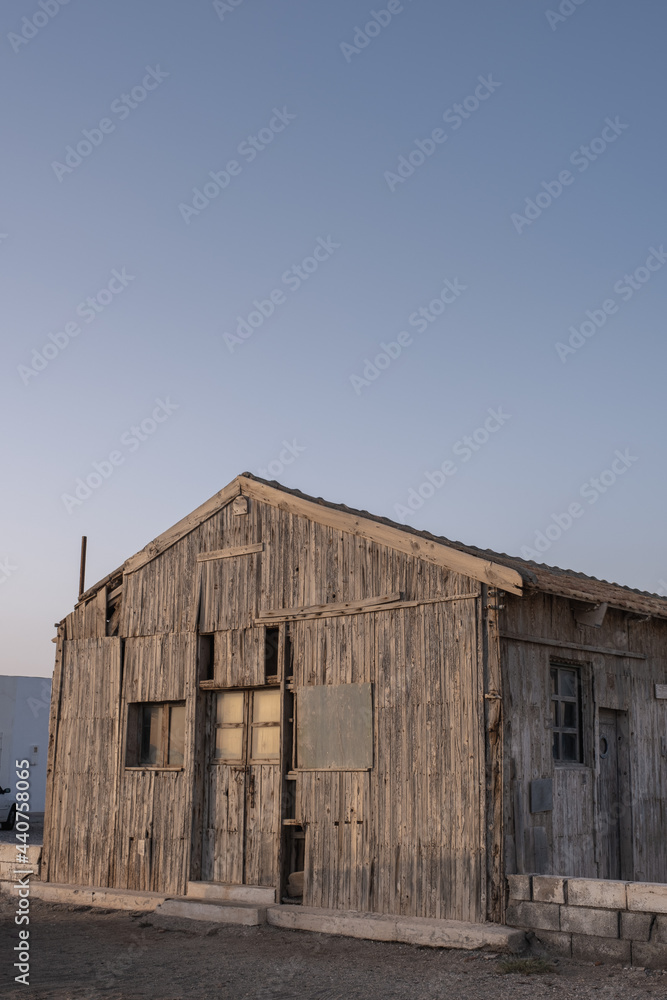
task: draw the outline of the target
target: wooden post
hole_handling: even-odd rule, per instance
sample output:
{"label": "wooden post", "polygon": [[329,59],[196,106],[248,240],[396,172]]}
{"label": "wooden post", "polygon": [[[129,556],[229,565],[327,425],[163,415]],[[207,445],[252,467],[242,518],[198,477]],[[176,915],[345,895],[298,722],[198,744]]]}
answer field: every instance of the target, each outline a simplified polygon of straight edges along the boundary
{"label": "wooden post", "polygon": [[[504,917],[503,795],[504,786],[503,763],[504,750],[503,740],[502,685],[499,618],[499,593],[497,589],[482,585],[482,602],[484,649],[484,672],[486,731],[486,786],[487,906],[486,919],[492,922],[501,923]],[[518,861],[523,845],[517,843],[516,852]],[[523,873],[523,867],[516,870]]]}
{"label": "wooden post", "polygon": [[79,600],[81,599],[85,591],[85,574],[86,560],[87,536],[83,535],[81,541],[80,573],[79,582]]}

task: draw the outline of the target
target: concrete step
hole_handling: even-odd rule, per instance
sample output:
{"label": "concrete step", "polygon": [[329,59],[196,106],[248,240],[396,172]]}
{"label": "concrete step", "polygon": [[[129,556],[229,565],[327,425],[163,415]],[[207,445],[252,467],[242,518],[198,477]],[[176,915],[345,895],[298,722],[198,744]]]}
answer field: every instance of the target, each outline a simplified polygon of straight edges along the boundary
{"label": "concrete step", "polygon": [[[30,897],[50,902],[77,905],[97,906],[110,909],[118,909],[140,911],[152,911],[167,898],[166,894],[121,889],[98,887],[90,887],[43,882],[31,877],[30,882]],[[1,882],[0,889],[9,895],[17,895],[13,882]]]}
{"label": "concrete step", "polygon": [[266,916],[268,924],[288,929],[303,930],[375,940],[408,943],[422,946],[517,953],[524,951],[527,945],[525,933],[505,926],[489,923],[480,924],[448,920],[397,916],[296,906],[283,906],[277,905],[268,907]]}
{"label": "concrete step", "polygon": [[266,907],[245,903],[219,902],[186,898],[168,898],[155,909],[156,914],[167,916],[229,924],[239,924],[250,926],[266,923]]}
{"label": "concrete step", "polygon": [[270,905],[276,902],[276,888],[246,885],[237,885],[198,881],[190,881],[187,885],[187,898],[224,902],[236,902],[260,905]]}

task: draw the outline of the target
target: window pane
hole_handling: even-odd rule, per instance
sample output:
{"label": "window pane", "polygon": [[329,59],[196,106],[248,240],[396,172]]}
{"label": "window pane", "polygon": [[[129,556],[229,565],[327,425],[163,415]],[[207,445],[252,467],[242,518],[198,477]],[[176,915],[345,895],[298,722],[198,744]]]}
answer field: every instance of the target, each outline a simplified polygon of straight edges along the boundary
{"label": "window pane", "polygon": [[217,724],[232,723],[238,724],[243,723],[244,691],[220,692],[217,697]]}
{"label": "window pane", "polygon": [[161,736],[160,732],[161,712],[161,704],[145,704],[142,709],[141,747],[140,764],[154,765],[162,762],[158,758],[161,754]]}
{"label": "window pane", "polygon": [[565,728],[577,728],[577,707],[575,702],[563,702],[561,705],[562,719],[561,726]]}
{"label": "window pane", "polygon": [[553,756],[555,760],[560,760],[560,754],[559,733],[554,731],[553,738]]}
{"label": "window pane", "polygon": [[216,758],[231,760],[241,760],[243,747],[243,728],[218,728],[216,731],[216,743],[215,754]]}
{"label": "window pane", "polygon": [[169,738],[168,759],[167,763],[170,765],[183,765],[184,761],[185,714],[185,705],[174,705],[169,708],[170,715],[169,718]]}
{"label": "window pane", "polygon": [[560,694],[569,697],[575,697],[577,693],[576,684],[576,672],[573,670],[566,670],[562,669],[559,671],[560,675]]}
{"label": "window pane", "polygon": [[559,724],[559,702],[553,699],[552,704],[553,726],[558,728]]}
{"label": "window pane", "polygon": [[254,692],[253,699],[253,722],[279,722],[280,718],[280,690],[259,690]]}
{"label": "window pane", "polygon": [[561,739],[562,755],[561,759],[565,761],[575,762],[578,761],[578,738],[576,734],[561,733]]}
{"label": "window pane", "polygon": [[252,757],[255,759],[275,759],[279,758],[280,750],[280,726],[264,726],[262,727],[254,727],[252,733]]}
{"label": "window pane", "polygon": [[279,628],[266,628],[265,633],[265,648],[264,652],[265,666],[265,676],[267,679],[277,677],[278,671]]}

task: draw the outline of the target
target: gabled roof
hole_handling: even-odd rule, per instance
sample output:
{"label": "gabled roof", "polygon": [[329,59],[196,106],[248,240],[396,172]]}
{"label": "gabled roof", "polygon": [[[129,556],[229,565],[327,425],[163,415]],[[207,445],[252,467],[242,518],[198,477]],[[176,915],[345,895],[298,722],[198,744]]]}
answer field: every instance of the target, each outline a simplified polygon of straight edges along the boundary
{"label": "gabled roof", "polygon": [[103,586],[119,579],[120,575],[134,572],[161,554],[241,494],[287,511],[377,542],[450,569],[513,594],[521,595],[537,590],[593,604],[606,603],[613,607],[639,614],[667,618],[667,598],[600,580],[578,572],[551,567],[490,550],[467,545],[375,515],[308,495],[246,472],[237,477],[205,503],[152,541],[113,572],[86,591],[81,600],[87,599]]}

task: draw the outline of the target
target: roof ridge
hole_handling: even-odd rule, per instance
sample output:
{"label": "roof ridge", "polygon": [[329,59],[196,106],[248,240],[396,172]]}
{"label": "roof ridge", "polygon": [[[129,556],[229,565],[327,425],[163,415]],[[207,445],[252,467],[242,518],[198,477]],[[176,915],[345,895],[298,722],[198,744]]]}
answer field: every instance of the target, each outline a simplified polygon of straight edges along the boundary
{"label": "roof ridge", "polygon": [[239,477],[250,479],[308,501],[353,515],[362,516],[366,518],[448,546],[481,558],[492,558],[495,562],[504,560],[508,568],[516,568],[517,564],[531,572],[534,568],[558,576],[567,576],[601,584],[644,597],[648,597],[667,602],[667,598],[662,595],[602,579],[580,571],[553,566],[487,548],[482,548],[435,534],[425,529],[418,529],[410,525],[397,522],[383,515],[377,515],[363,509],[353,508],[343,503],[337,503],[321,497],[314,497],[298,489],[286,486],[275,480],[268,480],[248,472],[242,472]]}

